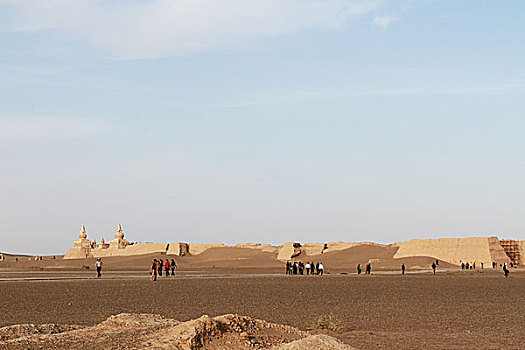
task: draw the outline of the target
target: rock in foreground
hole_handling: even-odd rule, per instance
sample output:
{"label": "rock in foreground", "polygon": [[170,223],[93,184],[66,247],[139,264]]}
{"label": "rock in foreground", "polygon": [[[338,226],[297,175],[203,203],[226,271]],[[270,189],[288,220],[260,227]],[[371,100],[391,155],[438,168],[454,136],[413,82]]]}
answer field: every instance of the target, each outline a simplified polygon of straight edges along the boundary
{"label": "rock in foreground", "polygon": [[212,318],[208,316],[185,322],[167,319],[157,315],[141,314],[120,314],[109,318],[105,321],[92,327],[49,325],[19,325],[0,328],[0,349],[167,349],[189,350],[198,349],[211,350],[228,349],[315,350],[349,350],[354,349],[334,338],[324,335],[312,335],[292,327],[267,322],[243,316],[229,314]]}

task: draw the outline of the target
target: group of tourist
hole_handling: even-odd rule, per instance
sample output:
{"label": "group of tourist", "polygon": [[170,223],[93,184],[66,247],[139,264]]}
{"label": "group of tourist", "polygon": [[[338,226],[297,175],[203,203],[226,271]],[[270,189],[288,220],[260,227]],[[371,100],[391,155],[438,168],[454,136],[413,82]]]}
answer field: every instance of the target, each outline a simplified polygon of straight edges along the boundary
{"label": "group of tourist", "polygon": [[[365,274],[371,274],[371,265],[372,264],[368,263],[365,268]],[[359,275],[362,273],[362,269],[361,264],[358,264],[356,268],[358,276]]]}
{"label": "group of tourist", "polygon": [[[464,270],[469,270],[476,269],[476,263],[468,263],[470,262],[463,263],[462,261],[461,265],[461,269]],[[481,263],[481,267],[483,270],[483,263]],[[494,269],[494,264],[496,263],[493,263],[493,267]]]}
{"label": "group of tourist", "polygon": [[[462,263],[461,265],[461,269],[463,270],[476,269],[476,263],[469,264],[468,262],[466,263]],[[503,263],[500,263],[499,266],[502,267],[505,277],[508,277],[510,272],[508,268],[507,262]],[[492,262],[492,268],[495,269],[498,267],[498,263],[494,262]],[[484,267],[484,263],[482,261],[481,263],[481,269],[485,268]],[[511,261],[510,263],[510,267],[516,267]]]}
{"label": "group of tourist", "polygon": [[293,262],[289,261],[286,264],[286,275],[303,275],[306,270],[306,275],[324,275],[324,266],[321,261],[316,263],[312,262],[308,262],[304,263],[300,261]]}
{"label": "group of tourist", "polygon": [[168,277],[170,276],[170,270],[171,272],[171,276],[175,276],[175,269],[177,266],[175,260],[173,259],[172,258],[170,262],[167,258],[164,262],[162,258],[158,260],[154,258],[152,263],[151,270],[151,275],[150,280],[155,281],[157,280],[157,276],[162,276],[163,274],[163,269],[165,272],[165,276]]}
{"label": "group of tourist", "polygon": [[[149,279],[156,281],[158,276],[163,276],[163,269],[165,272],[165,276],[168,277],[170,276],[170,270],[171,272],[171,276],[175,276],[175,270],[177,266],[174,259],[170,260],[166,258],[164,262],[162,259],[156,260],[158,259],[153,259],[151,270],[151,278]],[[101,258],[97,258],[95,265],[97,272],[97,278],[101,278],[101,272],[103,264]]]}

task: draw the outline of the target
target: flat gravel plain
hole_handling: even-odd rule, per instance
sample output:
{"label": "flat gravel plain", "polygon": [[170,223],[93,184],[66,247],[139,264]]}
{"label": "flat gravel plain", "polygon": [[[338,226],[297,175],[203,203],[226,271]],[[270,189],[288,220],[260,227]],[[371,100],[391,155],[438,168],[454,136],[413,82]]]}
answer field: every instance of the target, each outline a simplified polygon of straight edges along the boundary
{"label": "flat gravel plain", "polygon": [[[111,315],[122,313],[152,313],[183,321],[193,319],[206,314],[212,316],[234,313],[301,328],[316,333],[327,333],[359,349],[525,349],[525,273],[514,273],[506,280],[499,272],[467,272],[441,273],[435,276],[427,274],[358,276],[354,275],[320,276],[279,276],[180,278],[161,278],[156,282],[140,279],[61,280],[55,281],[14,281],[0,282],[0,326],[27,323],[41,324],[45,323],[91,325],[101,322]],[[330,330],[314,328],[319,318],[330,319],[334,327]]]}

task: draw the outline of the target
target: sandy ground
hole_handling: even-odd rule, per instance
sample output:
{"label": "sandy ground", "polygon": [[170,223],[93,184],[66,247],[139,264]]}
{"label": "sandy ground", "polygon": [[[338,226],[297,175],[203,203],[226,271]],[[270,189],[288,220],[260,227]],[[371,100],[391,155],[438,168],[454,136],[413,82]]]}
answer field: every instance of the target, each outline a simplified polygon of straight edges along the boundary
{"label": "sandy ground", "polygon": [[[205,314],[212,316],[233,313],[330,335],[358,349],[390,349],[394,348],[415,349],[524,349],[525,340],[525,273],[512,271],[511,278],[504,279],[500,272],[485,270],[481,272],[444,272],[434,276],[428,274],[352,276],[336,275],[319,277],[295,276],[161,279],[157,282],[137,278],[121,279],[0,282],[0,326],[27,323],[42,324],[46,323],[65,324],[94,325],[113,315],[125,312],[156,314],[182,321],[198,318]],[[319,326],[328,322],[327,328]]]}

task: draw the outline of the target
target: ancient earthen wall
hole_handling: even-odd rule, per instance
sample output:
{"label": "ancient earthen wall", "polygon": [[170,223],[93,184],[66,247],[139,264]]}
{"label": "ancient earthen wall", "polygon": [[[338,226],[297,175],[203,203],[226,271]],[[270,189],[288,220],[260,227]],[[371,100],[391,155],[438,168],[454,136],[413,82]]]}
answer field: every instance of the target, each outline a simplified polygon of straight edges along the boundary
{"label": "ancient earthen wall", "polygon": [[[480,237],[478,238],[454,238],[432,239],[417,239],[395,243],[398,248],[394,258],[425,256],[431,257],[458,265],[462,262],[479,263],[483,262],[487,267],[493,262],[501,263],[510,262],[508,257],[496,236],[487,238]],[[93,249],[84,247],[83,241],[91,242],[85,239],[75,240],[75,246],[66,253],[63,259],[78,259],[90,257],[130,256],[157,253],[166,253],[170,255],[180,255],[180,244],[184,244],[185,251],[193,255],[197,255],[209,249],[218,247],[223,248],[230,247],[223,244],[189,244],[177,242],[169,244],[163,243],[142,243],[123,246],[116,244],[104,247],[100,245]],[[370,243],[340,242],[318,243],[307,243],[302,246],[293,242],[288,242],[280,246],[272,246],[268,244],[252,243],[241,243],[234,246],[240,248],[259,250],[266,252],[277,253],[277,259],[283,261],[289,260],[293,257],[314,256],[334,251],[346,249],[360,245],[370,245],[385,246],[380,244]],[[521,253],[520,258],[520,264],[525,264],[525,240],[517,243]]]}
{"label": "ancient earthen wall", "polygon": [[181,252],[183,256],[190,252],[189,251],[189,244],[181,242],[177,242],[173,243],[170,243],[167,251],[167,255],[172,255],[181,256]]}
{"label": "ancient earthen wall", "polygon": [[301,248],[301,249],[306,255],[313,256],[322,254],[325,249],[325,243],[305,243]]}
{"label": "ancient earthen wall", "polygon": [[129,245],[124,248],[120,249],[116,247],[110,247],[106,249],[100,248],[96,248],[92,250],[92,255],[96,258],[100,257],[119,256],[128,256],[149,254],[156,253],[166,253],[168,244],[164,243],[136,243],[138,244]]}
{"label": "ancient earthen wall", "polygon": [[[478,264],[482,262],[487,266],[491,265],[493,259],[504,259],[498,255],[501,251],[494,244],[492,239],[480,237],[478,238],[453,238],[431,239],[415,239],[408,241],[395,243],[399,248],[393,258],[398,258],[420,256],[427,256],[459,265],[463,262],[476,263]],[[492,243],[489,247],[489,239]]]}
{"label": "ancient earthen wall", "polygon": [[189,247],[189,253],[192,255],[197,255],[202,253],[206,250],[212,248],[223,247],[221,248],[227,247],[226,245],[222,244],[190,244]]}
{"label": "ancient earthen wall", "polygon": [[280,246],[278,253],[277,259],[280,260],[285,261],[290,259],[294,254],[295,250],[294,246],[294,242],[287,242]]}
{"label": "ancient earthen wall", "polygon": [[70,248],[66,254],[64,255],[63,259],[81,259],[85,258],[90,257],[89,253],[90,252],[85,250],[87,249],[76,247],[72,247],[74,248]]}
{"label": "ancient earthen wall", "polygon": [[65,254],[64,259],[77,259],[89,257],[95,258],[99,258],[115,256],[128,256],[149,254],[156,253],[166,253],[167,249],[167,243],[138,243],[136,244],[130,245],[120,249],[115,246],[111,246],[107,248],[97,247],[93,249],[88,249],[87,251],[83,248],[72,248]]}
{"label": "ancient earthen wall", "polygon": [[274,253],[278,251],[280,247],[276,246],[273,246],[269,244],[253,243],[239,243],[234,246],[234,247],[239,248],[243,248],[260,250],[265,252]]}
{"label": "ancient earthen wall", "polygon": [[326,253],[341,250],[347,249],[358,245],[363,243],[348,242],[344,242],[340,241],[338,242],[331,242],[327,243],[327,249],[324,250],[323,253]]}
{"label": "ancient earthen wall", "polygon": [[489,245],[489,249],[492,261],[497,263],[500,264],[506,263],[510,263],[510,260],[508,256],[505,252],[503,247],[501,246],[500,241],[497,237],[489,237],[488,239]]}

